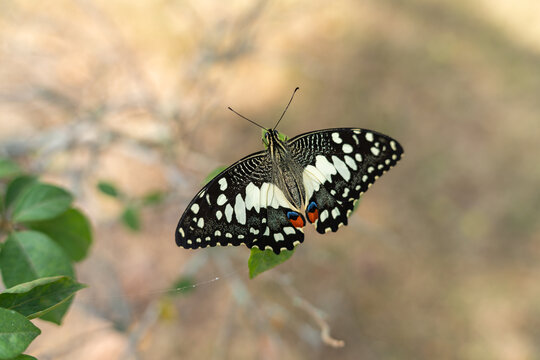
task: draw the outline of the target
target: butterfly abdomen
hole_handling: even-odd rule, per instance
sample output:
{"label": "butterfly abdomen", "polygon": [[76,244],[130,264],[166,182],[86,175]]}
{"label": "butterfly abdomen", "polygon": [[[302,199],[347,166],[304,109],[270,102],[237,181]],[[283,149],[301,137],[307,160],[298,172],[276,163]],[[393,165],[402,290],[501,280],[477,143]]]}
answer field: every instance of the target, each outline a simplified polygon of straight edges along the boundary
{"label": "butterfly abdomen", "polygon": [[303,170],[299,165],[291,156],[288,152],[283,154],[279,154],[279,156],[274,163],[274,169],[276,169],[274,176],[274,182],[284,193],[288,201],[293,205],[296,210],[300,210],[305,202],[305,193],[302,175]]}

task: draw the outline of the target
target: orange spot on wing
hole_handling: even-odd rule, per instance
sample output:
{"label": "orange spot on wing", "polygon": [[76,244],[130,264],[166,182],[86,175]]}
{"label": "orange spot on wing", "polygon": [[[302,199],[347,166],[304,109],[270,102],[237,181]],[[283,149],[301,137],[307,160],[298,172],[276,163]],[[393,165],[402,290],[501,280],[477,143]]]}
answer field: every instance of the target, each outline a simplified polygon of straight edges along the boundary
{"label": "orange spot on wing", "polygon": [[319,215],[318,209],[316,208],[311,212],[310,212],[307,214],[310,222],[313,223],[318,219]]}
{"label": "orange spot on wing", "polygon": [[289,220],[293,226],[297,228],[301,228],[305,226],[304,221],[302,217],[300,216],[297,217],[297,218],[293,220],[294,219],[289,219]]}

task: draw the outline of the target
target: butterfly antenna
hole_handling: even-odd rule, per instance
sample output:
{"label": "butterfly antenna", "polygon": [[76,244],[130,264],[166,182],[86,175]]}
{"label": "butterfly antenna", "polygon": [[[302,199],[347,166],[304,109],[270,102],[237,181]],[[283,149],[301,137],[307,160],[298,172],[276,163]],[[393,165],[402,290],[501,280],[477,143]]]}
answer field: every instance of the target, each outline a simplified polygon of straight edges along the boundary
{"label": "butterfly antenna", "polygon": [[274,127],[273,130],[277,128],[278,125],[284,116],[287,110],[293,99],[295,94],[299,89],[299,87],[296,87],[294,90],[292,95],[287,105],[278,121]]}
{"label": "butterfly antenna", "polygon": [[255,122],[242,115],[234,110],[230,107],[228,107],[228,109],[240,117],[244,119],[261,128],[264,130],[268,130],[267,129]]}

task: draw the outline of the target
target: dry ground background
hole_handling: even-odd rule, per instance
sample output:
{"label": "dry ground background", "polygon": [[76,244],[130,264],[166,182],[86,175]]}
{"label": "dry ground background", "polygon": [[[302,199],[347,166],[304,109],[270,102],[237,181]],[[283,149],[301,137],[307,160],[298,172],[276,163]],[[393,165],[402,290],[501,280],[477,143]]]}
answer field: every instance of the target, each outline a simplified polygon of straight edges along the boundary
{"label": "dry ground background", "polygon": [[[0,7],[0,154],[16,157],[27,169],[41,173],[47,179],[70,187],[93,222],[95,239],[90,257],[77,268],[80,280],[91,286],[79,294],[62,327],[39,323],[43,333],[28,351],[40,359],[540,359],[540,165],[540,4],[536,1],[451,0],[279,1],[121,1],[89,0],[41,2],[29,1],[1,1]],[[369,191],[347,227],[325,237],[307,230],[307,239],[288,263],[251,281],[247,277],[248,250],[243,247],[188,251],[176,248],[172,235],[179,216],[209,171],[261,148],[259,130],[226,110],[228,105],[265,125],[274,124],[295,85],[301,88],[280,129],[289,135],[324,127],[355,126],[378,130],[399,139],[407,152],[404,160]],[[167,193],[164,203],[143,212],[143,228],[139,233],[127,230],[118,222],[119,204],[96,191],[96,182],[109,179],[132,197],[157,189]],[[325,314],[333,336],[347,343],[340,350],[322,344],[316,319],[299,305],[299,296]],[[198,285],[169,297],[164,290],[188,276]]]}

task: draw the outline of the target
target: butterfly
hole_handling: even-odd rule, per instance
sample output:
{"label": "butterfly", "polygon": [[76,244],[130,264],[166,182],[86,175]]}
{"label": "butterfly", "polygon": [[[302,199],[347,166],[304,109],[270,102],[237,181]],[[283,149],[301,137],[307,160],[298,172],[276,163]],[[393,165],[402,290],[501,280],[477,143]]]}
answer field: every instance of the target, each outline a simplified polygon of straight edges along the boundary
{"label": "butterfly", "polygon": [[229,245],[236,246],[244,244],[249,248],[268,249],[277,254],[285,250],[290,250],[304,241],[303,228],[309,221],[319,233],[334,232],[348,223],[348,218],[359,199],[380,176],[394,166],[403,156],[403,148],[397,141],[386,135],[370,130],[355,128],[333,128],[304,133],[287,140],[274,129],[265,129],[263,141],[268,148],[247,156],[236,162],[223,171],[202,188],[189,204],[179,221],[175,233],[176,245],[189,249]]}

